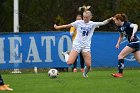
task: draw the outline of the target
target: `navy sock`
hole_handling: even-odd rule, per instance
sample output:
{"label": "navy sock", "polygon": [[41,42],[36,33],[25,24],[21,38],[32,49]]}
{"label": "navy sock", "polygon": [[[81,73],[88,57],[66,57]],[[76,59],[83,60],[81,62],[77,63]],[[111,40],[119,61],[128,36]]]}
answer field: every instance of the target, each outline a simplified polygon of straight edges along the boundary
{"label": "navy sock", "polygon": [[4,85],[4,82],[1,75],[0,76],[0,85]]}
{"label": "navy sock", "polygon": [[77,57],[75,61],[73,64],[73,68],[77,68]]}
{"label": "navy sock", "polygon": [[81,68],[84,68],[84,59],[82,53],[80,51],[80,60]]}
{"label": "navy sock", "polygon": [[117,73],[123,73],[124,65],[124,59],[119,59],[118,62],[118,68],[119,72]]}

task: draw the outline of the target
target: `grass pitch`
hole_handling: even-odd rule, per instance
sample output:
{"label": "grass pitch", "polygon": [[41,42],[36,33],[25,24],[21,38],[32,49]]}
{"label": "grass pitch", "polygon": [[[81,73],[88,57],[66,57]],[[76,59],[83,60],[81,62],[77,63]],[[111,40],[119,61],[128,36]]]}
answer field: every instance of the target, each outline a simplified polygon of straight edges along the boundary
{"label": "grass pitch", "polygon": [[47,75],[47,71],[46,73],[42,73],[34,74],[33,73],[27,74],[2,74],[3,78],[6,84],[7,83],[11,85],[9,86],[15,90],[13,91],[0,91],[0,93],[140,93],[140,70],[125,70],[123,78],[113,78],[111,75],[112,72],[115,72],[115,70],[112,71],[108,70],[100,71],[97,70],[89,72],[88,76],[90,77],[86,78],[83,78],[81,72],[74,73],[72,72],[62,72],[60,73],[58,78],[52,79],[50,79]]}

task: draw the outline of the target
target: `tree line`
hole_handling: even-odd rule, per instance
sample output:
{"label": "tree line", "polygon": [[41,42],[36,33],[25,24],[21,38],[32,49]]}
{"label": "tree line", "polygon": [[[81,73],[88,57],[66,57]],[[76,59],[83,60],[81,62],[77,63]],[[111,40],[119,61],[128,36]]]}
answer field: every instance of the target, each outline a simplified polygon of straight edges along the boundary
{"label": "tree line", "polygon": [[[79,7],[85,5],[89,5],[91,6],[90,10],[92,11],[93,15],[92,21],[102,21],[116,14],[117,13],[125,13],[128,17],[130,21],[138,24],[139,26],[140,24],[140,0],[19,0],[19,21],[20,29],[19,27],[20,32],[42,31],[52,31],[54,30],[53,25],[55,23],[60,25],[61,24],[66,24],[75,21],[75,16],[79,13],[78,10]],[[13,0],[0,0],[0,32],[13,32]],[[113,23],[111,23],[107,25],[99,28],[95,30],[104,31],[114,31],[115,29],[115,27]],[[70,30],[68,29],[62,29],[65,30]]]}

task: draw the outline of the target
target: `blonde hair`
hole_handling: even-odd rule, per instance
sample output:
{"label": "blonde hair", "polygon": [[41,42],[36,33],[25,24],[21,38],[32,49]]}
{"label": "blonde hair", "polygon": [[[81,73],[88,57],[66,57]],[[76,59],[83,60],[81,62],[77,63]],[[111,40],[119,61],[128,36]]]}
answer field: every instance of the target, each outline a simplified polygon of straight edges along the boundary
{"label": "blonde hair", "polygon": [[82,11],[82,9],[85,11],[89,10],[91,6],[87,6],[83,5],[83,6],[78,8],[79,11]]}
{"label": "blonde hair", "polygon": [[83,12],[83,15],[86,14],[90,15],[91,17],[92,15],[91,11],[87,10]]}

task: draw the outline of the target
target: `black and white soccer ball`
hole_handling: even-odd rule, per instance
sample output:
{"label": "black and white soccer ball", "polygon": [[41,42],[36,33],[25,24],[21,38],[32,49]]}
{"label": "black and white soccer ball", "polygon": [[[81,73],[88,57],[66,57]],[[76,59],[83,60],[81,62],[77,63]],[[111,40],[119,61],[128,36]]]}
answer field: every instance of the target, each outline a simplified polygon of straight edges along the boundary
{"label": "black and white soccer ball", "polygon": [[48,72],[48,76],[51,78],[57,78],[58,76],[58,70],[56,69],[50,69]]}

